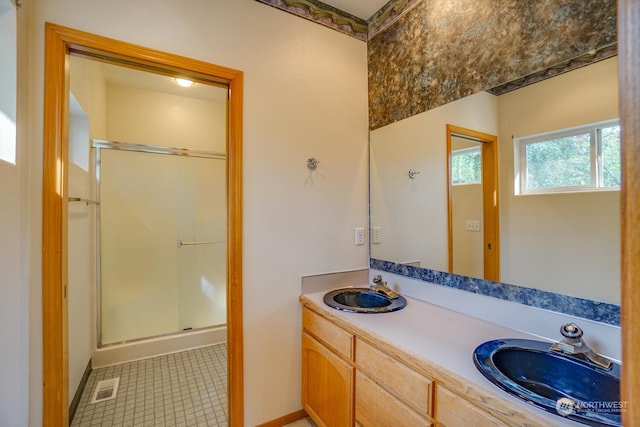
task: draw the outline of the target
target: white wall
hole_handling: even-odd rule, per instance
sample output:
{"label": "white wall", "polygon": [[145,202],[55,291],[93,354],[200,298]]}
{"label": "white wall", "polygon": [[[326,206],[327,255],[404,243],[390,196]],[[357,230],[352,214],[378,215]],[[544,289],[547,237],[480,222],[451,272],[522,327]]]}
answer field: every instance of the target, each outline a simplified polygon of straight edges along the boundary
{"label": "white wall", "polygon": [[[69,400],[73,399],[91,356],[93,332],[93,283],[95,266],[93,262],[93,235],[92,230],[94,206],[81,202],[71,202],[68,207],[68,317],[69,379]],[[81,111],[70,115],[69,143],[70,147],[69,178],[69,196],[91,199],[91,181],[88,169],[89,159],[89,120]]]}
{"label": "white wall", "polygon": [[501,280],[506,282],[620,305],[620,228],[619,191],[613,191],[514,196],[514,160],[512,136],[520,137],[618,118],[618,99],[617,56],[532,85],[499,97],[500,115],[499,154],[501,221]]}
{"label": "white wall", "polygon": [[[27,200],[29,160],[26,148],[29,140],[28,126],[17,130],[18,144],[16,148],[15,164],[0,159],[0,273],[0,339],[2,343],[0,371],[0,381],[3,385],[0,391],[0,426],[26,426],[28,418],[29,334],[30,322],[38,322],[38,315],[29,319],[29,232],[28,225],[29,205]],[[16,72],[16,53],[23,64],[28,43],[25,37],[25,23],[27,8],[17,13],[20,24],[16,27],[16,11],[9,0],[0,0],[0,100],[0,108],[13,123],[16,117],[24,117],[28,92],[24,74]],[[22,86],[16,95],[16,77]],[[21,45],[16,50],[16,31]],[[27,70],[26,63],[20,71]]]}
{"label": "white wall", "polygon": [[[40,238],[41,232],[42,106],[43,94],[44,22],[47,21],[241,70],[245,73],[244,116],[244,231],[245,425],[254,425],[300,409],[300,310],[298,300],[301,276],[314,273],[367,267],[367,246],[353,245],[353,228],[367,225],[367,143],[368,139],[366,45],[362,42],[252,0],[226,0],[183,2],[175,0],[145,1],[76,2],[69,0],[32,1],[31,104],[33,137],[30,142],[32,177],[29,190],[15,197],[17,203],[30,201],[32,213],[29,225],[33,235],[31,257],[19,264],[33,275],[30,320],[32,341],[29,422],[31,426],[41,425],[41,273]],[[321,162],[317,171],[311,172],[304,165],[308,157],[316,157]],[[12,408],[11,413],[24,418],[25,409]],[[27,332],[23,330],[16,338],[25,339]],[[25,380],[12,382],[24,387]]]}
{"label": "white wall", "polygon": [[[68,290],[69,399],[73,399],[94,349],[96,340],[95,307],[95,235],[94,231],[95,217],[94,212],[95,206],[79,202],[69,203],[68,220]],[[106,130],[106,83],[99,67],[93,62],[70,57],[70,84],[71,90],[70,103],[69,146],[69,195],[93,200],[92,182],[93,170],[90,166],[90,138],[95,137],[104,137]]]}
{"label": "white wall", "polygon": [[[452,228],[453,262],[453,273],[466,276],[480,278],[484,278],[484,233],[483,210],[483,193],[482,184],[467,184],[452,186]],[[466,225],[467,220],[479,220],[481,225],[480,231],[467,230]]]}
{"label": "white wall", "polygon": [[[498,128],[498,116],[497,97],[482,92],[375,130],[371,132],[371,227],[382,227],[381,244],[372,244],[372,258],[401,262],[420,261],[420,266],[448,272],[448,260],[447,159],[446,125],[451,124],[496,136]],[[408,177],[408,171],[412,168],[420,172],[413,180]]]}
{"label": "white wall", "polygon": [[94,138],[103,139],[107,137],[107,91],[108,89],[104,74],[98,62],[72,56],[69,59],[69,68],[71,92],[80,105],[83,111],[89,119],[89,134],[90,138]]}
{"label": "white wall", "polygon": [[108,88],[108,101],[107,105],[108,123],[107,138],[113,141],[184,148],[220,153],[226,152],[226,102],[215,102],[187,97],[188,92],[183,96],[174,95],[110,84]]}

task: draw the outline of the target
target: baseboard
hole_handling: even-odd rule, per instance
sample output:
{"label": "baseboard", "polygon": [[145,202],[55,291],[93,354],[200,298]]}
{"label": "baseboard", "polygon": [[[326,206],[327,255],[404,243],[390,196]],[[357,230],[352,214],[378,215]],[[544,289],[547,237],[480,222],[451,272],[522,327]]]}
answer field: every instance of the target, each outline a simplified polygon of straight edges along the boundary
{"label": "baseboard", "polygon": [[78,406],[92,370],[92,362],[90,358],[86,367],[80,382],[69,407],[69,424],[73,420]]}
{"label": "baseboard", "polygon": [[305,418],[308,416],[304,409],[295,412],[256,426],[257,427],[282,427],[301,419]]}

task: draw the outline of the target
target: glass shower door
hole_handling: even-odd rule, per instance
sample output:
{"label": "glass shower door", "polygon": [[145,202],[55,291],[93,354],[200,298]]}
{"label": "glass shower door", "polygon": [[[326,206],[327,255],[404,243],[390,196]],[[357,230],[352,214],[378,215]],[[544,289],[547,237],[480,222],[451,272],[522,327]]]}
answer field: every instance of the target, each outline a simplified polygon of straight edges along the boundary
{"label": "glass shower door", "polygon": [[178,296],[179,330],[188,330],[226,324],[226,181],[224,160],[203,158],[180,157],[178,163]]}
{"label": "glass shower door", "polygon": [[104,345],[175,333],[186,330],[224,324],[226,317],[226,238],[225,164],[225,160],[110,149],[100,149],[100,320],[100,344]]}

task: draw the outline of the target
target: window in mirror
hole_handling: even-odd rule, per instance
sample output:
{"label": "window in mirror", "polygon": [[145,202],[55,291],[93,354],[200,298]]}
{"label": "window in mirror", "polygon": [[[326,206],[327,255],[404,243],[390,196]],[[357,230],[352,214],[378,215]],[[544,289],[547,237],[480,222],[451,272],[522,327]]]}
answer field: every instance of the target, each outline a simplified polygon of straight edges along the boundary
{"label": "window in mirror", "polygon": [[481,153],[481,146],[479,145],[474,147],[456,150],[451,152],[451,175],[452,185],[475,184],[481,183],[482,172]]}
{"label": "window in mirror", "polygon": [[619,188],[621,181],[621,157],[620,148],[621,144],[620,131],[620,126],[616,121],[616,124],[611,126],[601,128],[599,137],[601,145],[601,157],[602,161],[599,164],[602,169],[600,173],[602,187]]}
{"label": "window in mirror", "polygon": [[589,191],[600,189],[614,189],[620,187],[620,131],[618,119],[549,133],[524,137],[515,139],[515,149],[516,177],[518,194],[530,194],[556,192]]}

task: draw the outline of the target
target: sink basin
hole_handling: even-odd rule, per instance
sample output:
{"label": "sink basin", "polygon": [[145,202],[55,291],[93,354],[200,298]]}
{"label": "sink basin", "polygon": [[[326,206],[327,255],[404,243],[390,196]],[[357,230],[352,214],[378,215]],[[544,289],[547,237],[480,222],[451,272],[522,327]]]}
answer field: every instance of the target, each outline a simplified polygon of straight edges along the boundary
{"label": "sink basin", "polygon": [[620,365],[615,363],[608,370],[591,365],[575,356],[568,355],[549,350],[551,343],[521,339],[506,339],[485,342],[475,349],[473,359],[476,367],[484,376],[497,386],[509,393],[531,404],[551,413],[585,424],[595,426],[621,426],[621,413],[624,409],[624,402],[620,402]]}
{"label": "sink basin", "polygon": [[407,303],[406,299],[400,295],[398,298],[393,299],[385,294],[373,291],[368,288],[344,288],[331,291],[324,295],[323,302],[333,308],[344,311],[363,313],[380,313],[397,311],[405,307]]}

